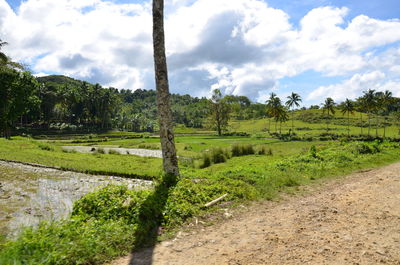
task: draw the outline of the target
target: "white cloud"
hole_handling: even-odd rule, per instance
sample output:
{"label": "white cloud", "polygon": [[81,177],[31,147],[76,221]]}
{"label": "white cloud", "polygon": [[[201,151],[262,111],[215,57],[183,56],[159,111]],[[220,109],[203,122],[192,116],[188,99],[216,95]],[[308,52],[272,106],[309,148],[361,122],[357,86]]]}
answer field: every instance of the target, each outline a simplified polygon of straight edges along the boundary
{"label": "white cloud", "polygon": [[344,81],[340,83],[326,86],[322,86],[310,93],[308,97],[309,100],[317,100],[321,102],[328,97],[332,97],[336,101],[342,101],[346,99],[346,98],[353,99],[360,96],[362,92],[370,89],[378,91],[383,91],[388,90],[393,92],[396,96],[400,95],[400,82],[391,80],[388,80],[386,75],[382,72],[378,71],[374,71],[363,74],[354,74],[351,78]]}
{"label": "white cloud", "polygon": [[[206,96],[214,87],[229,93],[245,95],[261,101],[270,90],[279,91],[279,78],[295,76],[309,70],[328,76],[354,76],[341,84],[334,84],[318,88],[307,97],[312,100],[328,94],[337,99],[354,96],[366,85],[378,88],[393,87],[397,89],[400,58],[400,48],[384,49],[385,44],[396,45],[400,40],[400,20],[383,21],[360,15],[349,21],[345,20],[349,9],[326,6],[314,9],[304,16],[297,28],[289,22],[289,15],[281,10],[272,8],[260,0],[167,0],[166,5],[166,41],[172,91]],[[114,2],[98,0],[26,0],[15,14],[4,0],[0,0],[0,37],[9,42],[6,52],[14,59],[31,64],[31,68],[37,73],[56,72],[65,74],[110,86],[133,89],[154,87],[151,30],[151,0],[140,4],[118,4]]]}

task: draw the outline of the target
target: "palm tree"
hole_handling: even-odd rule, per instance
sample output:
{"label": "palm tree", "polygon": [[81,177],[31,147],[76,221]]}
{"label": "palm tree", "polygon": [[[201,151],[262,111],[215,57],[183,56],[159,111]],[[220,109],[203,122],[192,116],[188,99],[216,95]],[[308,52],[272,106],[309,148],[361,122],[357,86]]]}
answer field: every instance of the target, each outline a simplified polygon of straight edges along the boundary
{"label": "palm tree", "polygon": [[393,101],[392,92],[391,92],[387,90],[382,93],[380,93],[380,97],[378,99],[379,103],[378,106],[380,110],[381,110],[384,117],[384,121],[383,124],[384,130],[383,137],[386,137],[386,123],[387,117],[389,110],[389,104]]}
{"label": "palm tree", "polygon": [[281,99],[277,97],[274,97],[270,103],[269,106],[269,113],[275,120],[275,130],[277,133],[277,127],[278,117],[280,114],[282,106]]}
{"label": "palm tree", "polygon": [[280,121],[280,126],[279,133],[282,134],[282,123],[288,121],[289,117],[287,111],[287,110],[283,105],[279,105],[281,106],[277,107],[275,117],[276,122]]}
{"label": "palm tree", "polygon": [[357,111],[360,112],[360,121],[361,119],[360,128],[360,135],[364,134],[363,133],[363,112],[366,110],[365,107],[364,97],[361,97],[357,98]]}
{"label": "palm tree", "polygon": [[346,99],[342,106],[342,111],[341,111],[343,115],[347,114],[348,126],[348,136],[350,136],[350,114],[352,114],[353,116],[355,108],[353,102],[346,98]]}
{"label": "palm tree", "polygon": [[286,100],[286,105],[289,109],[292,108],[292,131],[294,131],[294,107],[298,107],[300,106],[299,102],[302,102],[302,100],[300,96],[296,93],[292,92],[292,94],[286,98],[288,98],[287,102]]}
{"label": "palm tree", "polygon": [[367,110],[368,118],[368,136],[370,136],[371,118],[371,114],[376,108],[376,95],[375,90],[368,89],[370,90],[362,92],[364,93],[364,94],[362,98],[365,105],[365,109]]}
{"label": "palm tree", "polygon": [[164,0],[153,0],[153,7],[152,11],[153,21],[153,45],[154,55],[155,75],[157,95],[157,104],[159,116],[160,132],[160,138],[162,150],[164,172],[168,175],[173,176],[172,182],[176,182],[176,179],[179,175],[178,161],[175,148],[171,109],[170,104],[170,97],[168,79],[167,65],[165,51],[164,17]]}
{"label": "palm tree", "polygon": [[[0,51],[0,60],[0,65],[4,65],[3,64],[5,65],[8,60],[8,57],[4,53]],[[7,42],[3,42],[0,38],[0,50],[1,50],[2,47],[8,44]]]}
{"label": "palm tree", "polygon": [[270,97],[269,98],[266,102],[267,106],[267,113],[270,118],[269,117],[268,131],[270,131],[271,121],[272,116],[273,118],[272,112],[273,114],[273,106],[275,101],[277,97],[277,96],[274,92],[270,93]]}
{"label": "palm tree", "polygon": [[[323,104],[323,113],[327,112],[328,118],[330,118],[330,114],[335,114],[335,110],[334,108],[335,104],[336,104],[332,98],[328,97]],[[329,131],[329,124],[327,119],[327,131]]]}
{"label": "palm tree", "polygon": [[1,48],[6,45],[8,45],[8,43],[3,41],[0,38],[0,69],[3,68],[21,69],[25,69],[24,68],[22,64],[11,61],[11,60],[5,53],[1,51]]}
{"label": "palm tree", "polygon": [[400,135],[400,111],[395,111],[397,112],[392,112],[392,116],[396,123],[397,123],[398,129],[398,135]]}

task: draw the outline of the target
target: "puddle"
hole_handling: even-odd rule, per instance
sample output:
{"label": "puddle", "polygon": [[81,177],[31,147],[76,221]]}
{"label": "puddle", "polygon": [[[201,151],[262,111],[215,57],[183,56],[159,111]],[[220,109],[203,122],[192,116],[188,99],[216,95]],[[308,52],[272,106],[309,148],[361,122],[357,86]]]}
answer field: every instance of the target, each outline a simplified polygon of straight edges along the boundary
{"label": "puddle", "polygon": [[125,184],[132,189],[147,189],[152,187],[152,181],[119,178],[118,177],[85,175],[85,174],[44,168],[40,168],[14,163],[0,161],[0,233],[7,236],[12,236],[16,234],[22,226],[33,226],[38,224],[42,220],[57,220],[67,217],[72,210],[73,202],[77,200],[87,193],[95,190],[96,188],[105,186],[109,184]]}
{"label": "puddle", "polygon": [[89,153],[98,152],[99,149],[103,150],[105,153],[109,153],[111,149],[113,152],[117,152],[122,155],[135,155],[145,157],[149,157],[162,158],[162,154],[161,150],[137,149],[139,148],[119,148],[115,147],[99,146],[62,146],[62,150],[74,151],[82,153]]}

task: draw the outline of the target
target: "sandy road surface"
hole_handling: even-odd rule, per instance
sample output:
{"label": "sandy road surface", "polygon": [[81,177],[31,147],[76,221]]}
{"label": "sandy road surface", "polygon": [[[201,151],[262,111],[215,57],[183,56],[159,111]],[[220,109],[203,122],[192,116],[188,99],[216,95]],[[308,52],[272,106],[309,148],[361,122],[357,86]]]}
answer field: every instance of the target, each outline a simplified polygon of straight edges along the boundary
{"label": "sandy road surface", "polygon": [[244,211],[233,213],[233,217],[216,225],[203,228],[195,228],[192,232],[180,234],[173,240],[163,242],[152,249],[146,249],[115,261],[111,265],[134,264],[180,264],[184,265],[201,264],[341,264],[400,264],[400,162],[380,169],[353,174],[341,180],[332,182],[305,195],[292,197],[280,202],[266,202],[255,204]]}

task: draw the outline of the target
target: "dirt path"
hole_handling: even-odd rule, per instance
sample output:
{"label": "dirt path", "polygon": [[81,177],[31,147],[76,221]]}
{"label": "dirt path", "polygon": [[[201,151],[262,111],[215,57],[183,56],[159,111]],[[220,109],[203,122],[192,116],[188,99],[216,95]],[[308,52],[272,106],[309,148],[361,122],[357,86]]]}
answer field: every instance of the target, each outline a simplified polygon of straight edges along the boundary
{"label": "dirt path", "polygon": [[144,249],[130,256],[115,261],[111,265],[134,264],[183,264],[187,265],[198,264],[351,264],[400,264],[400,162],[383,168],[354,174],[338,181],[332,181],[322,188],[318,188],[304,196],[295,196],[278,203],[266,202],[251,206],[244,211],[233,213],[233,217],[216,225],[203,228],[194,228],[190,233],[181,233],[173,240],[163,242],[152,249]]}

